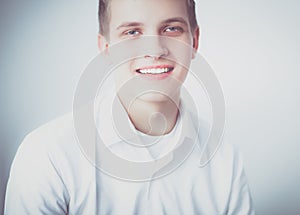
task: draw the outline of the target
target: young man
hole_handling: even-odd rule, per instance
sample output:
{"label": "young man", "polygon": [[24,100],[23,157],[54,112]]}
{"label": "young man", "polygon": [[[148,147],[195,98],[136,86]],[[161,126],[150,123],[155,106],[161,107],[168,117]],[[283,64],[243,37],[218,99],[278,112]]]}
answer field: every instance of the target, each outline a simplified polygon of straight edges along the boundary
{"label": "young man", "polygon": [[[205,167],[199,168],[200,151],[195,148],[191,154],[178,168],[158,178],[154,177],[162,168],[155,169],[149,176],[149,181],[129,169],[121,169],[114,162],[108,162],[108,167],[115,166],[120,169],[114,174],[99,170],[86,156],[78,145],[72,117],[66,116],[45,125],[28,135],[20,146],[13,164],[7,190],[5,210],[5,214],[202,214],[254,214],[249,193],[240,158],[229,144],[222,144],[212,160]],[[182,146],[188,144],[178,134],[187,138],[198,132],[194,127],[198,120],[187,109],[181,98],[181,87],[188,73],[188,66],[198,48],[199,30],[196,19],[194,0],[100,0],[99,5],[100,34],[98,38],[100,50],[113,62],[114,56],[111,47],[121,42],[130,44],[134,47],[143,47],[145,53],[120,64],[114,71],[115,90],[121,109],[117,109],[117,115],[128,117],[133,133],[147,139],[154,137],[156,143],[149,148],[133,146],[127,143],[128,139],[118,138],[112,124],[113,118],[106,112],[115,104],[111,96],[104,102],[100,102],[96,120],[105,143],[109,145],[111,151],[126,160],[144,162],[161,158],[162,154],[167,153],[180,141]],[[188,48],[179,50],[174,41]],[[186,63],[183,65],[174,60],[177,56]],[[131,46],[124,46],[128,48],[119,52],[128,52]],[[201,144],[201,139],[196,139],[197,144]],[[148,169],[140,173],[147,175]],[[150,39],[144,40],[148,35]]]}

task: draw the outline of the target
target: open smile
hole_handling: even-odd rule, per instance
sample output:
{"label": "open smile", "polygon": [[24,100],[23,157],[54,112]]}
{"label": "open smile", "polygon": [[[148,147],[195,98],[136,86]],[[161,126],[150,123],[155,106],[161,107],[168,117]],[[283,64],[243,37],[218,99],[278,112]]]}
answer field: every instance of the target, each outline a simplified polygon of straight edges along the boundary
{"label": "open smile", "polygon": [[135,71],[141,74],[148,74],[157,75],[161,74],[168,73],[172,72],[174,69],[174,67],[168,66],[153,66],[155,67],[150,67],[140,68]]}

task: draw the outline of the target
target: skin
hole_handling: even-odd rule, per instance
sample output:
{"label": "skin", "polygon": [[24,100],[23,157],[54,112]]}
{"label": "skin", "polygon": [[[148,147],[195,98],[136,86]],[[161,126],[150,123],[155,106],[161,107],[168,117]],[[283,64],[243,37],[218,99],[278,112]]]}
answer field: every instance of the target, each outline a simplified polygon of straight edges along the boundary
{"label": "skin", "polygon": [[[185,56],[185,61],[189,64],[198,48],[199,36],[199,29],[192,30],[189,23],[187,10],[185,1],[179,0],[112,0],[111,5],[111,19],[109,25],[109,40],[102,35],[98,35],[98,46],[101,51],[109,50],[110,46],[121,41],[130,41],[139,42],[142,37],[156,35],[148,43],[143,57],[133,59],[121,65],[117,68],[115,77],[118,96],[136,129],[146,134],[156,136],[169,133],[175,125],[179,111],[177,107],[180,102],[180,88],[188,73],[188,69],[181,66],[174,61],[170,60],[179,55]],[[162,65],[171,67],[172,71],[167,78],[159,79],[155,78],[150,80],[143,75],[138,73],[137,69]],[[135,98],[132,98],[133,87],[137,86],[142,83],[151,89],[159,92],[148,92]],[[185,50],[180,50],[165,38],[175,39],[193,48]],[[123,84],[132,79],[131,88],[126,89],[122,88]],[[111,55],[108,51],[106,55]],[[138,81],[135,85],[133,81]]]}

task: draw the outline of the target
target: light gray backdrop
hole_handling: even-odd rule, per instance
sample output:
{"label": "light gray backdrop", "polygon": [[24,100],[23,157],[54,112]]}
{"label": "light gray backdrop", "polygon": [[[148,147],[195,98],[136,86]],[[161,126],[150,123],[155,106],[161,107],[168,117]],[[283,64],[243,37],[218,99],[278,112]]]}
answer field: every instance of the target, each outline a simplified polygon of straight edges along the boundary
{"label": "light gray backdrop", "polygon": [[[257,212],[263,215],[293,215],[300,214],[300,161],[299,154],[300,102],[299,39],[300,2],[296,0],[291,0],[211,1],[200,0],[198,4],[198,12],[201,29],[201,40],[200,51],[215,70],[224,89],[227,107],[227,119],[226,136],[228,140],[239,147],[244,157],[245,166]],[[97,53],[97,0],[57,0],[49,1],[27,0],[1,0],[0,7],[0,171],[0,209],[2,213],[6,183],[10,166],[18,146],[26,133],[55,117],[71,110],[73,93],[82,70]]]}

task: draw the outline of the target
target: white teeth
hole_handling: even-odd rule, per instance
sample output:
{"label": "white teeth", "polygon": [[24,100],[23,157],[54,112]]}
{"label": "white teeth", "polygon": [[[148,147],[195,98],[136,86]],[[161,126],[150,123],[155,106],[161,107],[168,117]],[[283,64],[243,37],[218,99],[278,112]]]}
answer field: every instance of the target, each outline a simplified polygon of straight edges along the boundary
{"label": "white teeth", "polygon": [[140,73],[145,74],[158,74],[165,73],[171,71],[171,69],[169,68],[159,68],[155,69],[144,69],[138,70]]}

